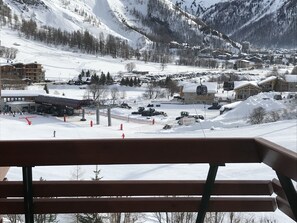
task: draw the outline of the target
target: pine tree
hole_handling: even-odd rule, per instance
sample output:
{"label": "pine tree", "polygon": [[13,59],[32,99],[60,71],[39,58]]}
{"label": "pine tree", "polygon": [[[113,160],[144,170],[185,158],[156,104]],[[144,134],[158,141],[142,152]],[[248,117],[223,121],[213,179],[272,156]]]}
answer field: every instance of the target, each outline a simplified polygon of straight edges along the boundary
{"label": "pine tree", "polygon": [[[56,223],[58,222],[57,218],[57,214],[34,214],[34,222],[39,223]],[[44,181],[44,180],[41,176],[40,181]]]}
{"label": "pine tree", "polygon": [[109,72],[108,72],[106,76],[106,84],[110,85],[113,84],[114,81]]}
{"label": "pine tree", "polygon": [[134,83],[132,78],[130,78],[128,86],[129,85],[131,87],[133,87]]}
{"label": "pine tree", "polygon": [[106,75],[102,72],[100,76],[99,83],[101,85],[105,85],[106,83]]}
{"label": "pine tree", "polygon": [[90,77],[90,72],[89,69],[86,73],[86,77]]}
{"label": "pine tree", "polygon": [[133,84],[133,86],[138,86],[138,82],[136,77],[134,77]]}
{"label": "pine tree", "polygon": [[129,85],[129,81],[130,82],[128,77],[126,77],[125,80],[125,84],[123,85],[128,86]]}
{"label": "pine tree", "polygon": [[92,75],[91,78],[91,84],[99,84],[99,77],[96,73]]}
{"label": "pine tree", "polygon": [[123,85],[121,86],[125,85],[125,79],[123,78],[121,78],[120,85]]}
{"label": "pine tree", "polygon": [[[103,221],[102,216],[98,213],[86,213],[82,214],[78,214],[77,217],[79,223],[103,223]],[[94,178],[91,179],[94,181],[98,181],[103,178],[98,176],[101,174],[100,173],[101,170],[98,167],[98,165],[96,165],[96,169],[93,171],[95,175]]]}

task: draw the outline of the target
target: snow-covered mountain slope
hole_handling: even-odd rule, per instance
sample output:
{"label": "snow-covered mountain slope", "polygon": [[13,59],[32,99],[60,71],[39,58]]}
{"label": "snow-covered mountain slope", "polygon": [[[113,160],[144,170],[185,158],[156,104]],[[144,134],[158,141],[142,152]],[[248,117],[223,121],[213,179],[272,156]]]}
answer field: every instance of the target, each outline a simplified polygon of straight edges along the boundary
{"label": "snow-covered mountain slope", "polygon": [[[18,32],[3,27],[0,31],[0,35],[1,45],[4,45],[10,48],[14,48],[18,50],[16,57],[13,61],[16,62],[27,63],[31,63],[35,61],[42,64],[45,74],[45,79],[53,81],[67,81],[77,77],[83,69],[86,70],[92,70],[99,74],[102,72],[106,73],[109,72],[113,75],[119,74],[126,71],[125,65],[132,62],[136,64],[136,70],[144,71],[148,71],[153,74],[160,72],[160,63],[145,63],[144,61],[130,60],[125,60],[121,58],[113,58],[110,56],[104,56],[100,57],[93,55],[84,54],[79,52],[65,51],[63,48],[48,46],[41,43],[37,43],[33,40],[26,39],[18,35]],[[187,66],[177,66],[174,64],[168,64],[165,71],[162,72],[165,74],[192,72],[206,71],[205,69]],[[0,56],[0,64],[4,64],[8,61]]]}
{"label": "snow-covered mountain slope", "polygon": [[171,0],[171,2],[177,5],[183,9],[184,10],[194,15],[200,16],[204,11],[205,13],[206,9],[220,2],[227,1],[225,0]]}
{"label": "snow-covered mountain slope", "polygon": [[271,46],[280,47],[288,47],[297,48],[297,0],[233,0],[229,1],[221,2],[212,6],[205,11],[201,17],[206,23],[235,39],[238,41],[249,41],[255,45],[271,47]]}
{"label": "snow-covered mountain slope", "polygon": [[25,19],[33,19],[41,27],[45,25],[67,31],[86,30],[99,37],[100,33],[109,34],[125,39],[136,48],[144,47],[147,43],[151,42],[168,43],[173,41],[181,44],[186,43],[189,45],[202,47],[214,45],[225,48],[232,46],[236,48],[240,47],[238,44],[231,40],[224,34],[212,29],[203,22],[197,17],[192,15],[168,0],[86,0],[82,1],[78,0],[4,0],[4,2],[9,5],[13,13]]}
{"label": "snow-covered mountain slope", "polygon": [[109,34],[127,40],[132,47],[140,49],[152,42],[166,43],[173,42],[203,47],[228,48],[232,46],[236,48],[238,44],[230,39],[234,39],[239,42],[248,41],[257,46],[276,47],[297,47],[297,0],[178,0],[83,0],[2,0],[11,7],[13,13],[24,19],[34,19],[40,27],[49,26],[68,31],[87,30],[97,38],[101,33],[105,35]]}
{"label": "snow-covered mountain slope", "polygon": [[99,1],[93,0],[80,1],[80,0],[27,0],[4,0],[12,9],[13,13],[20,15],[25,19],[33,19],[40,26],[48,26],[71,32],[78,30],[87,30],[95,36],[99,36],[100,33],[108,34],[125,39],[135,43],[142,35],[132,31],[128,32],[123,24],[116,19],[112,9],[110,7],[108,0]]}

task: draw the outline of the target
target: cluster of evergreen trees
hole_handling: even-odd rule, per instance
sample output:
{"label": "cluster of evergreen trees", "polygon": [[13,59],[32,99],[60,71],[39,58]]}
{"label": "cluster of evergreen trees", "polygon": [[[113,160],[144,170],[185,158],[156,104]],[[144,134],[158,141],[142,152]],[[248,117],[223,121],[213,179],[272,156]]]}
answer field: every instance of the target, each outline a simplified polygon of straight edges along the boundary
{"label": "cluster of evergreen trees", "polygon": [[91,74],[90,70],[84,71],[83,69],[82,71],[78,77],[78,81],[82,83],[83,81],[83,77],[85,77],[89,79],[91,81],[88,83],[92,84],[101,85],[110,85],[114,83],[114,80],[108,71],[106,75],[104,72],[101,72],[101,74],[99,77],[95,72]]}
{"label": "cluster of evergreen trees", "polygon": [[[141,52],[137,49],[130,47],[127,41],[111,35],[105,35],[101,33],[96,37],[87,31],[80,31],[68,32],[56,28],[45,26],[39,28],[33,19],[27,20],[20,20],[16,14],[12,15],[11,10],[0,0],[0,24],[10,26],[14,29],[19,30],[26,38],[36,40],[51,45],[58,46],[64,46],[65,48],[78,50],[84,53],[99,55],[110,55],[113,57],[118,57],[128,59],[134,57],[139,60],[142,60],[146,62],[156,62],[164,64],[172,62],[173,58],[170,55],[169,46],[169,42],[173,39],[168,37],[173,34],[170,30],[166,29],[166,36],[163,29],[163,28],[169,25],[164,23],[159,24],[160,21],[156,21],[156,18],[151,17],[147,18],[141,17],[142,22],[147,25],[153,26],[154,32],[149,34],[147,33],[142,33],[155,42],[153,43],[151,48],[145,51]],[[158,0],[157,5],[162,15],[170,13],[163,4],[163,3]],[[150,10],[157,10],[152,3],[148,3]],[[134,14],[140,15],[142,14],[134,9]],[[142,31],[138,30],[136,31],[140,32]]]}
{"label": "cluster of evergreen trees", "polygon": [[[67,49],[79,50],[79,52],[104,56],[109,55],[113,57],[118,57],[126,59],[134,58],[148,62],[154,62],[161,63],[161,69],[166,68],[165,64],[173,62],[177,55],[181,58],[176,62],[181,65],[205,66],[193,59],[197,57],[197,49],[192,48],[193,45],[199,45],[210,44],[210,42],[206,43],[202,35],[197,35],[198,27],[193,25],[189,26],[184,18],[186,16],[176,6],[176,10],[170,10],[166,4],[160,0],[149,0],[147,3],[149,15],[145,16],[134,8],[131,13],[141,21],[143,25],[151,27],[152,33],[146,33],[134,27],[136,31],[141,33],[153,41],[152,45],[144,51],[140,51],[129,46],[127,41],[111,35],[105,35],[101,33],[96,37],[86,30],[69,32],[59,29],[47,26],[39,27],[33,19],[28,20],[20,20],[16,14],[12,15],[11,9],[0,0],[0,25],[8,25],[19,31],[27,38],[33,39],[54,46],[62,46]],[[171,41],[190,43],[192,45],[184,46],[179,44],[173,47],[180,47],[180,50],[170,51]],[[216,38],[212,38],[218,41],[217,46],[220,46],[222,40]],[[209,42],[211,38],[207,38]]]}
{"label": "cluster of evergreen trees", "polygon": [[128,44],[127,40],[124,40],[109,34],[105,36],[102,32],[96,38],[86,30],[82,31],[67,32],[53,27],[45,26],[39,28],[33,19],[27,20],[24,19],[20,20],[16,14],[12,15],[11,9],[0,0],[0,25],[8,25],[14,29],[19,31],[24,34],[25,38],[31,39],[55,46],[64,46],[65,48],[78,50],[83,53],[93,54],[102,56],[109,55],[115,58],[118,57],[128,59],[134,57],[139,60],[143,60],[146,62],[152,62],[167,63],[171,62],[171,58],[169,56],[169,49],[168,44],[162,43],[158,43],[158,38],[150,50],[140,53],[138,49],[135,50]]}
{"label": "cluster of evergreen trees", "polygon": [[132,78],[125,77],[127,78],[122,78],[120,82],[120,85],[134,87],[132,86],[136,87],[141,86],[141,82],[139,78],[133,77],[135,78],[130,77]]}
{"label": "cluster of evergreen trees", "polygon": [[134,50],[129,46],[127,41],[111,35],[107,35],[106,38],[103,33],[100,33],[98,38],[96,38],[86,30],[83,32],[79,31],[69,32],[58,29],[52,27],[44,26],[40,29],[38,28],[36,22],[31,19],[29,21],[23,20],[21,25],[20,30],[24,34],[26,38],[32,38],[39,41],[49,44],[65,46],[73,49],[77,49],[84,53],[92,54],[109,55],[114,57],[118,57],[128,59],[134,56]]}

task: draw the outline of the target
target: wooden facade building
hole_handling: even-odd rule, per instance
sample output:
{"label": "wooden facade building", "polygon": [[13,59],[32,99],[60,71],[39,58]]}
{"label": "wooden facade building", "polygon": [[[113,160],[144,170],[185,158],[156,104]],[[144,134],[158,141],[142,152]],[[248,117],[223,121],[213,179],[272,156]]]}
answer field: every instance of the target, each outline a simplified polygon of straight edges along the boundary
{"label": "wooden facade building", "polygon": [[235,96],[235,100],[245,100],[249,97],[255,95],[256,95],[262,91],[262,90],[256,83],[250,82],[246,82],[240,81],[242,82],[235,82],[235,88],[234,86]]}
{"label": "wooden facade building", "polygon": [[30,81],[31,82],[43,82],[45,79],[45,72],[42,65],[35,62],[33,63],[25,64],[21,63],[9,64],[1,65],[0,67],[2,76],[3,75],[15,75],[15,77],[17,77],[21,79]]}

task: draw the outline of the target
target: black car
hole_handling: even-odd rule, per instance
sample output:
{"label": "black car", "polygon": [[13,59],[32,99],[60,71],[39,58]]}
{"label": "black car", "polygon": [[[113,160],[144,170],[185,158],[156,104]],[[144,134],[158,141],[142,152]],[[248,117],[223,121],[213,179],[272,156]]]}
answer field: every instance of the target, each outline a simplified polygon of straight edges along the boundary
{"label": "black car", "polygon": [[119,106],[122,108],[124,108],[131,109],[131,105],[130,107],[127,103],[123,103]]}
{"label": "black car", "polygon": [[221,108],[221,105],[217,103],[213,103],[212,106],[208,107],[209,110],[217,110]]}

